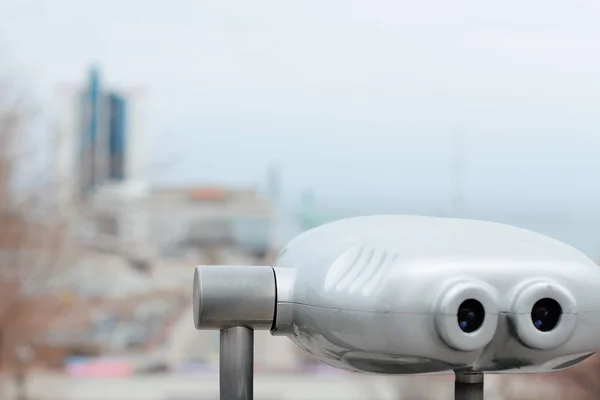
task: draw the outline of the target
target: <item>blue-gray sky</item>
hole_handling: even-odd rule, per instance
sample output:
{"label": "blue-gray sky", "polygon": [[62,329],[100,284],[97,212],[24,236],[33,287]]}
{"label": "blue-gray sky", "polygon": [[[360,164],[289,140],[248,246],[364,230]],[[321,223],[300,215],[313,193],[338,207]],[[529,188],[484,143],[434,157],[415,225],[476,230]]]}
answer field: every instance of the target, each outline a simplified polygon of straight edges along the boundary
{"label": "blue-gray sky", "polygon": [[465,136],[465,196],[471,205],[594,210],[599,202],[600,79],[600,8],[594,0],[502,2],[422,0],[418,1],[244,1],[55,0],[4,0],[0,6],[0,40],[3,51],[50,108],[51,93],[57,83],[82,81],[91,62],[98,62],[109,84],[144,88],[148,95],[150,154],[153,162],[174,158],[178,161],[153,180],[173,183],[217,181],[232,183],[260,182],[269,161],[281,164],[285,192],[291,196],[310,186],[324,202],[374,205],[389,209],[399,202],[413,201],[439,207],[450,202],[451,133],[462,132]]}

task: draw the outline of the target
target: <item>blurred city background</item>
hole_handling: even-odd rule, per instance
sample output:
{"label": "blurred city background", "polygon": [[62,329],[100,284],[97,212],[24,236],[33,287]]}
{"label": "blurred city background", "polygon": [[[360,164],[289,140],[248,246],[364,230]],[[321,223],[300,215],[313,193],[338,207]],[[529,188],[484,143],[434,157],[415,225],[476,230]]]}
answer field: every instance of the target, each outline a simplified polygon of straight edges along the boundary
{"label": "blurred city background", "polygon": [[[571,244],[596,260],[600,257],[600,24],[600,6],[591,0],[518,2],[368,1],[286,2],[150,1],[1,0],[0,5],[0,399],[145,400],[218,399],[218,332],[198,332],[193,329],[191,306],[193,268],[198,264],[253,265],[271,263],[283,245],[300,232],[339,218],[366,214],[399,213],[476,218],[504,222],[544,233]],[[337,371],[312,361],[285,339],[256,332],[256,398],[268,400],[301,399],[451,399],[453,377],[378,377]],[[544,376],[489,376],[486,382],[487,399],[598,398],[600,363],[594,356],[573,369]]]}

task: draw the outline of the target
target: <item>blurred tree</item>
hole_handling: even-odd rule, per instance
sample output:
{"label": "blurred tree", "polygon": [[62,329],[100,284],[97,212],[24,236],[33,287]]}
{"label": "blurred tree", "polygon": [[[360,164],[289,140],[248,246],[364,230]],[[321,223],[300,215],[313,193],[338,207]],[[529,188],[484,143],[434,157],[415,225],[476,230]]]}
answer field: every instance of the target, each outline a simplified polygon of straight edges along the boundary
{"label": "blurred tree", "polygon": [[18,376],[23,372],[19,370],[23,363],[18,350],[33,343],[37,334],[43,330],[44,325],[48,320],[47,299],[41,300],[45,296],[42,287],[55,274],[61,247],[64,224],[54,217],[46,201],[50,197],[47,188],[39,184],[26,188],[19,181],[22,172],[30,166],[32,160],[36,160],[36,155],[26,151],[27,140],[30,136],[30,128],[34,116],[32,104],[26,96],[19,95],[16,89],[15,80],[3,74],[0,78],[0,369],[9,369]]}

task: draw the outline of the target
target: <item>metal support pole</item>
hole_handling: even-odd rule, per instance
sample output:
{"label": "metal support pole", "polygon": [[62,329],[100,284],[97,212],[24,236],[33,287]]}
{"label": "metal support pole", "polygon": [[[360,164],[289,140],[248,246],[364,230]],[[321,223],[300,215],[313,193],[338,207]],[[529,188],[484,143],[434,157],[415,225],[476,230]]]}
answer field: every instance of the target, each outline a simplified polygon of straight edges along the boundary
{"label": "metal support pole", "polygon": [[254,330],[243,326],[234,326],[236,327],[227,328],[220,331],[220,400],[253,400],[253,375],[254,353],[253,343],[254,341]]}
{"label": "metal support pole", "polygon": [[455,397],[454,395],[455,400],[483,400],[484,396],[484,378],[482,372],[476,372],[466,370],[468,371],[455,371]]}

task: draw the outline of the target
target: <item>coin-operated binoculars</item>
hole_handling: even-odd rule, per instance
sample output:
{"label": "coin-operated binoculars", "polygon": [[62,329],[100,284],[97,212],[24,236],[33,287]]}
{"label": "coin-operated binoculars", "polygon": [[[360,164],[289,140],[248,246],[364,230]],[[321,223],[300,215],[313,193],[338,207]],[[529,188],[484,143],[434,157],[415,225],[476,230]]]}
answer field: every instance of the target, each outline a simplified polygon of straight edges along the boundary
{"label": "coin-operated binoculars", "polygon": [[385,374],[455,374],[455,399],[483,399],[483,373],[520,373],[554,371],[572,366],[584,360],[600,348],[600,268],[583,254],[569,246],[545,236],[511,226],[483,221],[407,216],[374,216],[347,219],[324,225],[299,235],[282,250],[273,266],[226,267],[222,266],[197,266],[194,278],[194,321],[197,329],[217,329],[221,330],[220,375],[221,400],[251,400],[253,396],[253,330],[270,330],[271,334],[287,336],[305,352],[334,367],[361,372]]}

